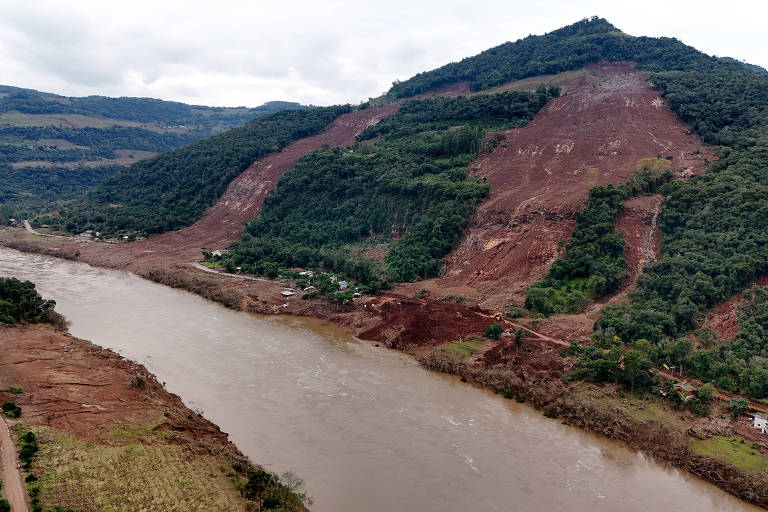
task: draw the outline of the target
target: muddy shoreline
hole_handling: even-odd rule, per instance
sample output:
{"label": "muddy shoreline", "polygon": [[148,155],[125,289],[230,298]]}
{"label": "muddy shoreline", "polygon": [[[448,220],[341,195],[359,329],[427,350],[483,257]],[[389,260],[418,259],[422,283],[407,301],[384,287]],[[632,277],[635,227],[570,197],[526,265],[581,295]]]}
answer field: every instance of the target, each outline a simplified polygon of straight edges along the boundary
{"label": "muddy shoreline", "polygon": [[[261,468],[246,457],[219,427],[185,405],[179,396],[170,392],[142,365],[126,359],[112,351],[55,329],[46,323],[22,327],[6,327],[0,330],[0,389],[3,402],[13,402],[22,408],[21,417],[12,423],[35,429],[42,438],[42,454],[48,447],[46,438],[66,436],[84,447],[110,447],[114,450],[129,443],[175,447],[184,459],[193,465],[216,459],[229,467],[229,477],[218,477],[216,484],[230,487],[224,491],[244,508],[246,502],[235,485],[237,480],[247,478],[248,472]],[[48,484],[48,471],[58,472],[58,468],[51,468],[36,459],[28,470],[43,482],[42,492],[55,495],[57,483]],[[124,435],[119,432],[147,432],[139,439]],[[14,385],[24,391],[12,394],[6,390]],[[92,498],[109,499],[107,494]],[[68,499],[75,500],[75,496],[67,492]],[[57,501],[72,506],[76,503]],[[64,485],[78,485],[74,481]]]}
{"label": "muddy shoreline", "polygon": [[[494,391],[518,396],[558,421],[617,440],[657,460],[690,473],[752,504],[768,509],[768,474],[745,471],[713,458],[692,453],[687,446],[688,435],[656,421],[641,421],[629,415],[620,407],[608,407],[593,399],[595,395],[616,396],[620,391],[611,387],[600,388],[584,383],[563,384],[560,378],[568,367],[568,361],[559,357],[561,347],[531,338],[525,340],[527,350],[510,358],[511,342],[503,342],[473,361],[459,361],[434,348],[447,341],[480,333],[489,320],[486,312],[479,308],[454,303],[411,298],[390,294],[361,301],[351,308],[344,308],[320,301],[296,301],[283,308],[280,300],[268,300],[253,291],[254,284],[196,271],[191,267],[179,267],[156,269],[137,274],[142,277],[174,288],[186,290],[236,310],[260,314],[282,314],[312,317],[333,322],[357,337],[398,350],[418,359],[425,369],[458,376],[467,381]],[[6,230],[0,233],[0,244],[22,251],[89,263],[70,250],[46,244],[47,240],[34,239],[22,232]],[[434,332],[436,320],[425,314],[403,314],[412,310],[436,311],[456,319]],[[445,336],[445,329],[454,329],[450,337]],[[581,399],[586,388],[590,399]]]}
{"label": "muddy shoreline", "polygon": [[234,460],[244,463],[247,459],[217,426],[186,406],[178,395],[171,393],[142,365],[126,359],[113,351],[56,330],[46,324],[24,327],[7,327],[0,330],[0,350],[3,354],[3,384],[20,385],[25,391],[17,396],[1,391],[3,400],[14,401],[23,408],[23,424],[48,426],[65,431],[81,439],[100,440],[103,430],[115,425],[158,423],[158,428],[176,433],[180,441],[191,442],[190,447],[229,453]]}

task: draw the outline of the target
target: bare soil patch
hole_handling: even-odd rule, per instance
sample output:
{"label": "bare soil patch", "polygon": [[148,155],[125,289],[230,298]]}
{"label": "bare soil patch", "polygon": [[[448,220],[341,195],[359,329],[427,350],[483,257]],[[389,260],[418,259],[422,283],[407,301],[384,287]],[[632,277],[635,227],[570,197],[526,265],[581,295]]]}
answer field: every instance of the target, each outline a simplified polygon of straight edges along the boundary
{"label": "bare soil patch", "polygon": [[525,127],[505,132],[506,141],[489,154],[482,154],[470,167],[471,175],[485,177],[492,186],[489,198],[479,207],[458,247],[445,258],[444,277],[432,281],[399,286],[395,290],[407,295],[425,287],[437,295],[448,290],[464,289],[485,308],[497,309],[514,302],[521,302],[529,285],[542,278],[557,255],[558,241],[569,237],[575,226],[575,216],[582,208],[591,186],[623,183],[635,174],[638,160],[658,154],[671,157],[671,168],[679,178],[703,173],[709,160],[714,159],[668,108],[646,81],[647,74],[635,71],[629,63],[591,65],[581,77],[581,84],[568,90],[568,95],[553,100]]}

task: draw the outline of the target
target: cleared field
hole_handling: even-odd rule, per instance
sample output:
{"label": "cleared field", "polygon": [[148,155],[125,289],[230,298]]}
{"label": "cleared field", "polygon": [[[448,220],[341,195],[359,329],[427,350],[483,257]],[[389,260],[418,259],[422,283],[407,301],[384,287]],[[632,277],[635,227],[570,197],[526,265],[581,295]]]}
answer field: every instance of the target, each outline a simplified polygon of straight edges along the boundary
{"label": "cleared field", "polygon": [[41,505],[46,509],[54,506],[69,507],[80,512],[197,511],[244,511],[245,504],[237,487],[237,477],[229,460],[225,456],[202,453],[171,443],[169,431],[155,431],[151,425],[143,426],[116,427],[112,436],[104,445],[74,439],[61,431],[46,427],[34,427],[40,448],[33,464],[33,471],[39,479]]}
{"label": "cleared field", "polygon": [[730,464],[739,468],[754,471],[768,471],[768,455],[762,454],[759,450],[754,448],[744,440],[738,437],[726,437],[716,436],[705,440],[697,440],[693,441],[691,448],[693,452],[703,455],[711,456],[722,460]]}
{"label": "cleared field", "polygon": [[11,111],[0,114],[0,124],[8,124],[18,126],[57,126],[61,125],[66,127],[79,128],[89,127],[98,128],[104,128],[114,126],[122,126],[141,127],[142,123],[112,119],[85,116],[78,114],[29,114],[16,111]]}
{"label": "cleared field", "polygon": [[581,70],[570,71],[554,74],[537,76],[523,79],[503,84],[497,87],[479,92],[479,94],[486,94],[497,93],[507,91],[531,91],[536,89],[539,85],[558,86],[565,92],[581,84],[583,77],[590,72],[586,69],[579,69]]}

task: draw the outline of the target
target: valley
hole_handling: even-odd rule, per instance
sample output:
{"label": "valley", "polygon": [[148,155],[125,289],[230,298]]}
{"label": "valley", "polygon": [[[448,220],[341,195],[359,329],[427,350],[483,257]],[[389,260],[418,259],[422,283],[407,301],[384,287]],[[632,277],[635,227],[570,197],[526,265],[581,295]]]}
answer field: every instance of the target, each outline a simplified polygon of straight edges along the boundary
{"label": "valley", "polygon": [[[594,17],[543,36],[531,36],[396,83],[388,93],[364,103],[268,116],[240,128],[126,168],[48,217],[44,236],[18,227],[0,228],[0,244],[29,254],[7,251],[7,273],[33,279],[65,305],[83,336],[141,363],[162,378],[175,378],[179,395],[191,406],[199,399],[248,457],[299,472],[319,492],[316,510],[357,509],[369,498],[381,511],[398,506],[440,510],[456,505],[493,510],[515,498],[503,491],[509,456],[530,457],[508,439],[511,432],[567,426],[547,441],[527,439],[549,456],[532,455],[549,478],[558,471],[546,465],[575,447],[548,447],[576,427],[625,444],[650,460],[677,468],[658,478],[645,474],[657,487],[677,482],[682,469],[757,507],[768,508],[768,437],[751,426],[768,408],[766,251],[765,150],[768,104],[766,74],[731,60],[707,56],[673,39],[628,36]],[[157,308],[196,333],[163,323],[135,347],[136,336],[110,334],[103,321],[111,314],[93,301],[119,301],[125,293],[128,314],[147,320]],[[70,418],[60,398],[52,397],[32,421],[89,437],[88,413]],[[618,504],[590,479],[617,470],[609,464],[567,490],[594,490],[579,506],[610,510]],[[468,456],[452,435],[476,437],[489,421],[500,425]],[[131,408],[106,402],[96,424],[125,422]],[[450,478],[429,461],[473,483],[466,497],[441,489]],[[117,270],[197,294],[239,313],[142,281]],[[743,501],[698,500],[697,508],[750,508]],[[402,496],[377,494],[371,482],[384,480],[402,490]],[[647,489],[628,502],[646,510],[658,492]],[[273,400],[268,391],[274,381],[279,392],[297,386],[297,394]],[[619,495],[632,496],[644,486],[632,479]],[[547,506],[557,508],[572,498],[554,492]],[[390,459],[395,454],[416,469],[411,476]],[[538,490],[529,506],[543,509],[546,491]],[[416,407],[416,431],[400,422]],[[175,301],[204,320],[172,312]],[[381,441],[385,424],[402,444]],[[442,460],[438,446],[452,446],[457,452]],[[265,373],[254,378],[238,356]],[[139,408],[132,423],[152,423]],[[373,452],[381,465],[374,468],[363,461]],[[149,297],[167,293],[167,307]],[[217,347],[215,357],[204,350],[205,341]],[[424,368],[461,379],[419,371],[414,360]],[[222,433],[215,442],[234,450]],[[274,425],[289,425],[285,440]],[[8,340],[24,337],[7,327]],[[245,401],[253,410],[234,414]],[[253,338],[245,327],[267,332]],[[162,384],[155,395],[168,403]],[[57,280],[78,284],[68,291]],[[415,394],[424,385],[433,396]],[[314,410],[310,397],[327,408]]]}

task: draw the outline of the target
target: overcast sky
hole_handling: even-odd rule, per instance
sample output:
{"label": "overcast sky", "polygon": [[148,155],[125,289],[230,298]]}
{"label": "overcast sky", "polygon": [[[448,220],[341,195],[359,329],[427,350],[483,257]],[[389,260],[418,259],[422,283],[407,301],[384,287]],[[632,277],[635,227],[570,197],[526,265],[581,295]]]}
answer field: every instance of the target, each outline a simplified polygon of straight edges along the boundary
{"label": "overcast sky", "polygon": [[630,35],[673,36],[709,54],[729,56],[768,68],[768,0],[697,1],[657,0],[626,2],[619,0],[582,2],[575,0],[520,1],[388,0],[374,2],[261,0],[245,1],[208,0],[204,2],[159,0],[147,1],[0,1],[0,83],[69,95],[145,96],[208,105],[231,106],[256,106],[268,100],[290,100],[321,105],[361,101],[384,92],[392,82],[479,52],[490,47],[531,34],[542,34],[591,15],[604,17]]}

